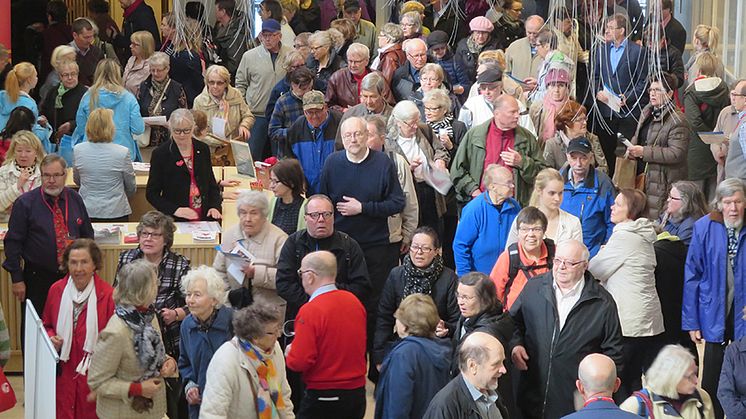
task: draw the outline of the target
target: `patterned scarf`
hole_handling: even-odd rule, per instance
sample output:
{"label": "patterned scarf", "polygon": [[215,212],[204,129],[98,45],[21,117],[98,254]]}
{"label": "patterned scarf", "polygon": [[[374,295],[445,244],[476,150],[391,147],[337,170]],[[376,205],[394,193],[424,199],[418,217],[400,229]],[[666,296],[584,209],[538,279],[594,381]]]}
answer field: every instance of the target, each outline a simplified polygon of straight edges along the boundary
{"label": "patterned scarf", "polygon": [[736,259],[735,257],[737,253],[738,245],[738,230],[734,227],[726,227],[728,235],[728,256],[733,259],[734,271],[735,269],[735,265]]}
{"label": "patterned scarf", "polygon": [[58,90],[57,95],[55,99],[55,109],[61,109],[63,108],[63,104],[62,99],[64,94],[71,89],[67,89],[62,83],[60,83],[57,90]]}
{"label": "patterned scarf", "polygon": [[271,358],[267,354],[263,354],[261,350],[250,343],[239,338],[238,341],[241,349],[248,358],[251,365],[255,370],[259,378],[259,387],[255,396],[256,408],[259,419],[270,419],[279,418],[278,409],[282,409],[286,407],[281,390],[281,383],[277,375],[277,371]]}
{"label": "patterned scarf", "polygon": [[134,342],[134,347],[140,366],[144,371],[139,381],[142,381],[159,376],[161,368],[165,361],[165,352],[160,333],[153,327],[152,322],[155,315],[155,309],[151,305],[146,312],[142,312],[133,306],[117,305],[115,309],[116,315],[122,319],[133,332]]}
{"label": "patterned scarf", "polygon": [[453,139],[454,137],[452,125],[453,117],[450,113],[447,113],[444,118],[438,121],[433,122],[429,121],[427,123],[431,128],[436,136],[438,136],[440,129],[447,129],[449,137]]}
{"label": "patterned scarf", "polygon": [[474,41],[472,36],[467,37],[467,47],[469,51],[473,54],[478,55],[482,50],[489,42],[491,38],[489,38],[485,44],[481,45],[478,44]]}
{"label": "patterned scarf", "polygon": [[148,112],[149,116],[160,116],[160,109],[156,109],[156,105],[160,104],[161,98],[164,93],[164,91],[169,81],[169,77],[160,82],[154,80],[151,76],[151,82],[152,82],[150,91],[151,97],[151,101],[148,107]]}
{"label": "patterned scarf", "polygon": [[441,255],[436,255],[430,265],[425,268],[418,268],[412,263],[410,255],[407,255],[403,263],[404,271],[404,288],[402,298],[412,294],[419,293],[427,295],[431,295],[432,286],[442,273],[444,268]]}

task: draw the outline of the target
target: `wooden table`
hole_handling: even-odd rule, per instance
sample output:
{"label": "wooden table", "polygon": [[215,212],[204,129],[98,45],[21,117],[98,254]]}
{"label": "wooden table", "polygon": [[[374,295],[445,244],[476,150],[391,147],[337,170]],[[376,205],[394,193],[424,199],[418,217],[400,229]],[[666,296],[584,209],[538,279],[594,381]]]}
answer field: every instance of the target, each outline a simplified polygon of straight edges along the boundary
{"label": "wooden table", "polygon": [[[5,371],[22,371],[23,366],[21,354],[21,303],[12,295],[10,274],[4,269],[0,269],[0,303],[3,308],[11,339],[11,359]],[[195,267],[203,264],[212,266],[216,252],[214,248],[220,241],[220,236],[214,241],[195,241],[190,234],[175,233],[172,250],[188,258],[191,262],[191,266]],[[121,235],[119,244],[106,244],[100,245],[103,255],[103,268],[98,274],[107,282],[112,283],[116,273],[118,258],[121,251],[133,248],[138,244],[126,244],[122,241],[125,235]],[[128,232],[136,232],[137,223],[125,223]],[[0,265],[5,261],[5,255],[3,249],[2,242],[0,242]],[[7,224],[0,224],[0,230],[7,230]],[[40,317],[43,308],[38,308]],[[94,228],[101,225],[94,223]]]}

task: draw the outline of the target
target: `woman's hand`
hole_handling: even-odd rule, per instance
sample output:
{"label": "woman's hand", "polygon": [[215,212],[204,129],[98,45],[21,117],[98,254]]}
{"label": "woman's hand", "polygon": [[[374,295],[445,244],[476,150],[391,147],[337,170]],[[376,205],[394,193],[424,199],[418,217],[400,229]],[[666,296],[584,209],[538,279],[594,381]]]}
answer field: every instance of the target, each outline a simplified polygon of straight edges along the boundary
{"label": "woman's hand", "polygon": [[441,159],[439,159],[434,161],[434,166],[435,168],[445,172],[449,172],[448,171],[445,161]]}
{"label": "woman's hand", "polygon": [[220,186],[225,187],[236,187],[241,185],[241,181],[239,180],[234,179],[232,180],[221,180],[219,183]]}
{"label": "woman's hand", "polygon": [[240,126],[239,129],[239,134],[241,138],[247,141],[250,139],[250,131],[249,129],[242,126]]}
{"label": "woman's hand", "polygon": [[50,338],[50,339],[56,351],[59,353],[63,344],[63,340],[60,336],[56,335],[51,337]]}
{"label": "woman's hand", "polygon": [[169,325],[178,319],[178,314],[175,309],[167,308],[162,308],[160,312],[160,314],[163,320],[166,325]]}
{"label": "woman's hand", "polygon": [[255,267],[253,264],[247,263],[241,268],[242,272],[246,275],[247,278],[252,279],[254,278],[255,272]]}
{"label": "woman's hand", "polygon": [[196,405],[201,403],[201,399],[198,387],[193,387],[186,391],[186,399],[189,405]]}
{"label": "woman's hand", "polygon": [[194,210],[190,208],[186,207],[180,207],[173,213],[177,217],[183,218],[188,220],[197,221],[199,220],[199,216],[197,212]]}
{"label": "woman's hand", "polygon": [[168,377],[173,376],[176,372],[177,368],[177,364],[174,358],[166,355],[166,359],[163,364],[160,371],[160,375],[163,377]]}
{"label": "woman's hand", "polygon": [[410,163],[410,170],[413,171],[417,169],[422,163],[422,161],[418,158],[414,158]]}
{"label": "woman's hand", "polygon": [[141,385],[141,390],[142,396],[146,398],[153,399],[154,397],[163,386],[162,380],[155,378],[151,378],[140,383]]}
{"label": "woman's hand", "polygon": [[20,175],[17,184],[18,191],[23,192],[23,187],[28,181],[31,175],[31,174],[24,170],[20,172]]}
{"label": "woman's hand", "polygon": [[222,215],[221,215],[220,211],[214,208],[212,208],[207,212],[207,216],[216,220],[218,220],[222,219]]}
{"label": "woman's hand", "polygon": [[643,146],[638,145],[634,145],[632,146],[627,148],[627,151],[632,158],[639,158],[643,157],[643,153],[644,149]]}
{"label": "woman's hand", "polygon": [[439,138],[442,144],[446,150],[452,150],[454,146],[448,134],[444,132],[439,134]]}

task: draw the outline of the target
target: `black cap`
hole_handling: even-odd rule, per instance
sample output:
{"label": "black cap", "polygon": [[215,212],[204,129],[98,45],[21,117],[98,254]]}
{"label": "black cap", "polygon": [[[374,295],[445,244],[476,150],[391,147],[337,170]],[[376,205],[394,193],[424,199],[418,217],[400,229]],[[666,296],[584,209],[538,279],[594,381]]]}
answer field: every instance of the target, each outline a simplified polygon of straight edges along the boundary
{"label": "black cap", "polygon": [[356,11],[361,9],[359,2],[359,0],[345,0],[343,8],[344,11]]}
{"label": "black cap", "polygon": [[426,41],[428,48],[432,48],[440,45],[447,44],[449,39],[449,35],[445,32],[441,30],[435,30],[428,35]]}
{"label": "black cap", "polygon": [[579,137],[572,139],[569,143],[567,147],[567,154],[570,154],[574,152],[580,152],[586,155],[592,153],[592,147],[590,142],[587,138],[583,137]]}
{"label": "black cap", "polygon": [[499,69],[495,68],[488,68],[478,75],[477,79],[477,83],[494,83],[502,81],[502,73]]}

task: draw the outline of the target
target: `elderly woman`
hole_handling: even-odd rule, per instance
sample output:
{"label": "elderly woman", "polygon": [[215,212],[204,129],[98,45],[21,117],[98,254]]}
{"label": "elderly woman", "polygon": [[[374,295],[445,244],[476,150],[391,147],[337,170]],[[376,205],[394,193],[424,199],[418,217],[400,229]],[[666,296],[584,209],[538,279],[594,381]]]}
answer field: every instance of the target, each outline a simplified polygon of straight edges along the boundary
{"label": "elderly woman", "polygon": [[192,113],[185,109],[177,109],[172,113],[169,124],[172,139],[162,144],[154,150],[151,159],[151,166],[146,191],[147,200],[158,210],[181,221],[216,220],[223,218],[220,212],[221,204],[220,191],[213,172],[209,148],[206,144],[193,138],[194,120]]}
{"label": "elderly woman", "polygon": [[401,101],[394,107],[389,124],[390,130],[385,143],[385,149],[402,155],[408,162],[413,173],[419,206],[419,225],[432,227],[441,234],[443,227],[441,217],[446,209],[445,198],[426,182],[423,171],[427,169],[423,165],[429,166],[429,170],[445,170],[450,160],[448,153],[440,140],[433,141],[431,129],[420,129],[420,122],[421,114],[415,103],[411,101]]}
{"label": "elderly woman", "polygon": [[[582,242],[582,228],[579,218],[561,209],[565,184],[565,181],[560,172],[552,168],[546,168],[539,172],[534,181],[534,188],[530,200],[530,205],[539,209],[547,219],[547,224],[542,237],[550,239],[556,244],[569,239],[574,239]],[[505,248],[518,241],[519,233],[516,220],[514,220],[507,239]]]}
{"label": "elderly woman", "polygon": [[114,292],[115,312],[100,335],[91,360],[88,382],[91,390],[96,393],[96,415],[103,418],[138,418],[161,419],[166,413],[166,392],[163,380],[176,374],[177,364],[174,358],[166,355],[156,319],[156,313],[153,307],[158,288],[155,267],[146,260],[131,262],[117,273],[118,284]]}
{"label": "elderly woman", "polygon": [[[392,349],[383,361],[380,377],[376,387],[375,418],[422,418],[435,394],[448,383],[451,354],[451,348],[447,341],[436,338],[438,325],[441,321],[435,304],[429,296],[416,292],[404,298],[394,313],[396,333],[401,340]],[[455,300],[454,292],[450,290],[451,298]],[[455,289],[455,277],[453,283]]]}
{"label": "elderly woman", "polygon": [[663,230],[668,232],[672,235],[676,236],[688,246],[691,240],[694,223],[708,212],[708,206],[703,193],[699,187],[693,182],[687,181],[677,181],[671,186],[666,203],[662,211],[659,223]]}
{"label": "elderly woman", "polygon": [[660,75],[654,75],[649,86],[650,104],[643,109],[641,114],[636,132],[631,141],[633,146],[627,148],[626,157],[637,161],[637,175],[645,174],[644,190],[647,194],[650,219],[657,219],[659,211],[666,199],[671,184],[679,180],[684,180],[688,177],[687,156],[690,129],[685,117],[672,102],[676,81],[674,76],[666,73]]}
{"label": "elderly woman", "polygon": [[399,26],[401,27],[403,36],[403,40],[417,38],[425,39],[422,33],[422,18],[419,12],[411,11],[412,12],[407,12],[401,15],[400,20]]}
{"label": "elderly woman", "polygon": [[396,70],[407,62],[406,55],[402,49],[402,43],[404,39],[403,31],[400,26],[393,23],[387,23],[383,25],[377,38],[379,48],[378,53],[371,65],[371,69],[381,71],[389,85]]}
{"label": "elderly woman", "polygon": [[282,333],[283,317],[278,308],[266,303],[257,302],[236,312],[233,319],[234,338],[224,344],[216,351],[207,373],[207,379],[200,413],[203,418],[245,417],[250,418],[278,417],[284,419],[290,419],[294,417],[283,353],[277,340]]}
{"label": "elderly woman", "polygon": [[529,110],[529,114],[538,133],[538,139],[542,145],[547,141],[555,136],[557,132],[555,122],[556,116],[567,104],[569,97],[570,75],[565,69],[551,68],[544,79],[546,88],[546,92],[542,100],[533,102]]}
{"label": "elderly woman", "polygon": [[[165,353],[175,359],[179,359],[179,350],[180,326],[188,312],[181,289],[181,281],[183,277],[189,270],[190,261],[183,256],[171,251],[176,228],[171,218],[157,211],[150,211],[143,216],[137,227],[138,248],[122,251],[119,256],[117,269],[119,282],[119,272],[123,270],[129,265],[139,260],[146,260],[157,268],[158,284],[154,304]],[[180,397],[181,388],[178,379],[168,378],[167,397],[169,416],[176,418],[177,404],[184,401]]]}
{"label": "elderly woman", "polygon": [[41,186],[42,180],[40,170],[40,164],[45,155],[44,149],[40,141],[32,132],[24,130],[13,135],[5,160],[0,168],[0,222],[7,224],[13,203],[24,193]]}
{"label": "elderly woman", "polygon": [[[136,93],[141,115],[147,117],[164,116],[168,119],[173,111],[180,108],[187,108],[187,96],[181,84],[169,77],[170,63],[170,57],[162,52],[156,52],[149,59],[149,66],[150,76],[143,81]],[[169,132],[166,127],[155,125],[148,125],[145,134],[150,133],[149,146],[157,146],[168,140]]]}
{"label": "elderly woman", "polygon": [[438,327],[433,331],[439,338],[452,335],[459,314],[455,294],[457,277],[454,271],[443,265],[440,242],[437,232],[429,227],[419,227],[413,233],[411,245],[402,265],[394,268],[390,273],[381,294],[377,315],[375,336],[373,346],[373,359],[379,366],[398,339],[393,334],[395,319],[395,311],[404,298],[412,294],[424,294],[430,296],[436,307],[439,320],[435,322]]}
{"label": "elderly woman", "polygon": [[[207,113],[209,129],[212,134],[227,139],[235,139],[239,137],[246,141],[250,136],[250,131],[255,119],[244,99],[243,95],[235,88],[230,85],[231,75],[225,67],[217,65],[212,65],[205,71],[205,88],[202,92],[194,101],[194,109]],[[219,126],[215,126],[215,121],[219,122]]]}
{"label": "elderly woman", "polygon": [[269,188],[274,195],[269,203],[269,218],[273,224],[289,235],[306,227],[304,214],[307,201],[304,196],[306,192],[306,182],[302,167],[297,159],[283,159],[270,168],[270,183]]}
{"label": "elderly woman", "polygon": [[[232,290],[247,289],[251,292],[253,299],[267,302],[279,307],[281,316],[284,316],[286,302],[276,294],[275,282],[276,268],[281,249],[288,235],[278,227],[268,221],[269,205],[266,195],[260,191],[245,191],[238,196],[236,206],[239,219],[239,224],[228,229],[222,236],[221,248],[227,252],[232,252],[239,244],[253,256],[254,260],[248,260],[244,263],[228,261],[223,254],[218,252],[214,262],[214,266]],[[228,269],[232,263],[240,263],[241,277],[237,277]],[[233,296],[242,294],[234,291]],[[248,301],[248,296],[242,301]]]}
{"label": "elderly woman", "polygon": [[580,137],[584,137],[588,139],[592,147],[595,167],[604,173],[608,173],[608,165],[599,141],[597,136],[587,130],[587,112],[585,107],[574,101],[570,100],[565,103],[557,112],[554,117],[555,132],[554,136],[546,140],[543,155],[547,166],[559,170],[563,168],[567,162],[566,152],[567,146],[572,139]]}
{"label": "elderly woman", "polygon": [[656,259],[653,245],[656,240],[656,234],[653,221],[644,217],[647,198],[642,191],[631,189],[622,189],[616,198],[611,210],[611,222],[615,224],[613,232],[607,243],[590,262],[588,269],[613,296],[618,308],[624,348],[624,369],[620,377],[622,379],[621,396],[626,397],[641,386],[640,375],[647,369],[659,348],[659,335],[665,332],[660,302],[655,285],[655,275]]}
{"label": "elderly woman", "polygon": [[459,108],[459,102],[455,95],[449,94],[449,90],[445,83],[446,77],[444,70],[440,65],[432,63],[427,63],[420,70],[420,87],[411,94],[409,99],[417,104],[421,114],[424,118],[424,111],[423,98],[425,94],[435,90],[442,90],[449,95],[452,105],[447,109],[453,116],[458,116]]}
{"label": "elderly woman", "polygon": [[106,58],[100,61],[97,66],[94,76],[94,82],[82,98],[76,117],[76,126],[73,136],[73,143],[75,144],[85,141],[85,127],[91,111],[97,108],[106,108],[114,110],[114,119],[116,130],[113,142],[128,148],[131,160],[138,162],[143,160],[139,148],[132,136],[144,133],[145,126],[140,113],[140,108],[134,95],[123,87],[120,68],[115,60]]}
{"label": "elderly woman", "polygon": [[77,239],[64,251],[62,264],[68,274],[51,286],[42,316],[42,322],[60,358],[56,387],[57,418],[63,419],[84,418],[96,419],[95,402],[87,400],[90,392],[87,381],[87,372],[99,335],[99,331],[104,330],[114,312],[113,288],[96,273],[103,266],[102,252],[92,239]]}
{"label": "elderly woman", "polygon": [[76,62],[76,49],[69,45],[58,45],[52,52],[50,62],[52,69],[48,74],[43,84],[39,90],[39,96],[43,101],[51,90],[55,89],[60,84],[61,80],[60,74],[62,73],[60,65],[66,62]]}
{"label": "elderly woman", "polygon": [[64,61],[56,65],[60,81],[54,84],[48,91],[46,95],[42,96],[43,99],[40,105],[40,113],[46,117],[49,122],[50,126],[55,132],[53,137],[58,140],[64,135],[72,133],[76,127],[76,116],[78,108],[87,89],[84,85],[80,84],[78,79],[79,71],[78,65],[74,59],[71,61]]}
{"label": "elderly woman", "polygon": [[698,388],[698,368],[695,362],[695,357],[690,351],[679,345],[667,345],[658,354],[650,367],[645,374],[645,387],[627,399],[620,405],[621,409],[645,418],[670,418],[677,417],[691,419],[711,419],[715,417],[711,397],[704,389]]}
{"label": "elderly woman", "polygon": [[150,68],[149,58],[153,55],[155,47],[155,42],[152,34],[148,31],[143,30],[132,33],[130,37],[130,47],[131,55],[125,66],[123,76],[123,81],[124,87],[134,95],[136,95],[142,82],[150,76]]}
{"label": "elderly woman", "polygon": [[309,44],[311,49],[311,53],[306,62],[306,66],[314,72],[319,83],[322,88],[322,92],[325,88],[331,75],[339,69],[344,66],[344,59],[338,54],[338,50],[334,46],[333,39],[329,31],[319,31],[309,37]]}
{"label": "elderly woman", "polygon": [[74,147],[74,162],[73,171],[75,183],[80,186],[80,192],[92,222],[126,222],[132,211],[127,197],[133,195],[136,190],[135,174],[129,155],[129,151],[123,146],[112,143],[116,128],[113,119],[113,110],[100,108],[93,110],[89,117],[86,128],[87,142],[81,143]]}
{"label": "elderly woman", "polygon": [[[450,162],[452,160],[461,141],[467,130],[464,123],[455,119],[455,115],[452,111],[453,107],[453,102],[450,95],[442,89],[435,89],[425,93],[422,101],[424,113],[425,121],[432,130],[434,136],[441,144],[444,149],[448,151]],[[431,64],[425,64],[426,67]]]}
{"label": "elderly woman", "polygon": [[200,266],[183,277],[181,287],[186,299],[190,314],[184,320],[181,326],[180,355],[178,364],[181,378],[189,408],[189,419],[198,419],[202,394],[204,393],[208,366],[214,354],[221,345],[230,340],[233,335],[231,322],[233,315],[233,310],[225,305],[226,299],[226,294],[223,280],[213,268],[205,266]]}
{"label": "elderly woman", "polygon": [[476,81],[476,74],[478,63],[478,58],[483,51],[498,49],[497,41],[493,38],[492,33],[494,26],[490,20],[483,16],[479,16],[472,19],[469,24],[471,34],[458,42],[455,53],[456,57],[461,59],[464,64],[465,71],[468,78],[472,82]]}

